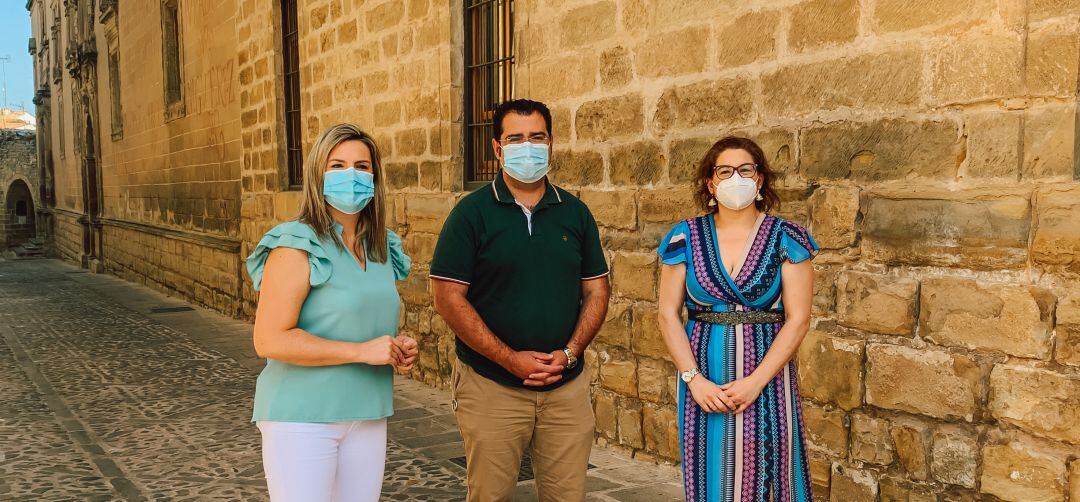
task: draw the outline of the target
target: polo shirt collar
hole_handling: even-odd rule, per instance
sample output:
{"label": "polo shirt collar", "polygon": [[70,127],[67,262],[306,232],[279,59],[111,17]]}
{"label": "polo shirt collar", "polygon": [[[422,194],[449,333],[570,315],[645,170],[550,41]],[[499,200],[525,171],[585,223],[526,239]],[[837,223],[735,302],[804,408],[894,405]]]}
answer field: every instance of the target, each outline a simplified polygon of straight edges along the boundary
{"label": "polo shirt collar", "polygon": [[[512,194],[503,177],[501,169],[496,175],[491,185],[491,187],[495,200],[501,203],[516,205],[516,202]],[[545,175],[544,181],[546,186],[545,193],[537,205],[536,210],[549,205],[562,203],[562,198],[555,187]]]}

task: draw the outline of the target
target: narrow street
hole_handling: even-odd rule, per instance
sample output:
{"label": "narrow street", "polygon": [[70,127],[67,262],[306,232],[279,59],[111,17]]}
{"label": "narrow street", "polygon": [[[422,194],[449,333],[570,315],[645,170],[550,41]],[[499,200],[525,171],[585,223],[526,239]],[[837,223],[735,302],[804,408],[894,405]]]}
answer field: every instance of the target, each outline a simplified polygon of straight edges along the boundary
{"label": "narrow street", "polygon": [[[257,429],[248,421],[255,377],[262,365],[250,345],[251,326],[106,275],[95,275],[55,260],[0,260],[0,500],[266,500]],[[396,384],[396,413],[391,422],[383,500],[462,500],[464,495],[464,455],[446,393],[404,378]],[[675,500],[682,496],[676,468],[632,460],[622,453],[596,446],[590,466],[589,500]],[[516,500],[535,500],[528,468],[524,469]]]}

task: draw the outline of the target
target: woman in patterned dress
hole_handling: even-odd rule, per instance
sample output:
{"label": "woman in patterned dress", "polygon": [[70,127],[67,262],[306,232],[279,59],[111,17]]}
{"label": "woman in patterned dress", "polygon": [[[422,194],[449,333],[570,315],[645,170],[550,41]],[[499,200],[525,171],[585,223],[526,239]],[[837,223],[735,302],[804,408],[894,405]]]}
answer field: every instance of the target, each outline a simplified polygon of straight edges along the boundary
{"label": "woman in patterned dress", "polygon": [[[700,163],[696,200],[707,214],[677,223],[658,247],[662,265],[659,299],[659,323],[667,347],[679,371],[679,419],[686,500],[691,501],[807,501],[812,500],[794,355],[809,327],[814,273],[809,260],[819,249],[804,227],[766,213],[780,202],[771,186],[774,176],[760,147],[747,138],[727,137],[715,143]],[[680,316],[684,306],[689,310],[685,327]]]}

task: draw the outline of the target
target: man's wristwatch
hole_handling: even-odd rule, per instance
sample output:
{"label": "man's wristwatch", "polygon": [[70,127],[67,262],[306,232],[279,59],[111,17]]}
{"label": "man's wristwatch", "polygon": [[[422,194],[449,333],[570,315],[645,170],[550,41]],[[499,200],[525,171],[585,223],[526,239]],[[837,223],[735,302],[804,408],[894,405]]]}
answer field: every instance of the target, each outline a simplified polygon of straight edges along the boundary
{"label": "man's wristwatch", "polygon": [[680,375],[681,380],[685,383],[688,384],[692,381],[694,377],[700,374],[699,368],[693,368],[686,371],[681,372]]}
{"label": "man's wristwatch", "polygon": [[569,347],[562,349],[563,353],[567,356],[567,364],[566,369],[572,369],[576,366],[578,362],[578,358],[574,354],[574,353]]}

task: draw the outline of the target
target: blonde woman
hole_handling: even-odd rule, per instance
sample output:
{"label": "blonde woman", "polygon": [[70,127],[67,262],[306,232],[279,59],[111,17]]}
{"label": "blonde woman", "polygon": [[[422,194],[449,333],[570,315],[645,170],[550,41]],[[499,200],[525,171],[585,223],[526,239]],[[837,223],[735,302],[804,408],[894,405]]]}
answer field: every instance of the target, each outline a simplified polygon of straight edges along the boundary
{"label": "blonde woman", "polygon": [[268,361],[257,382],[253,418],[262,433],[263,462],[272,501],[375,501],[380,495],[386,452],[386,418],[392,414],[393,372],[409,372],[417,357],[417,342],[398,333],[400,299],[394,284],[408,275],[411,261],[403,252],[401,238],[385,228],[384,175],[375,140],[352,124],[338,124],[321,133],[304,162],[303,199],[299,216],[268,231],[245,262],[259,296],[254,333],[255,350]]}

